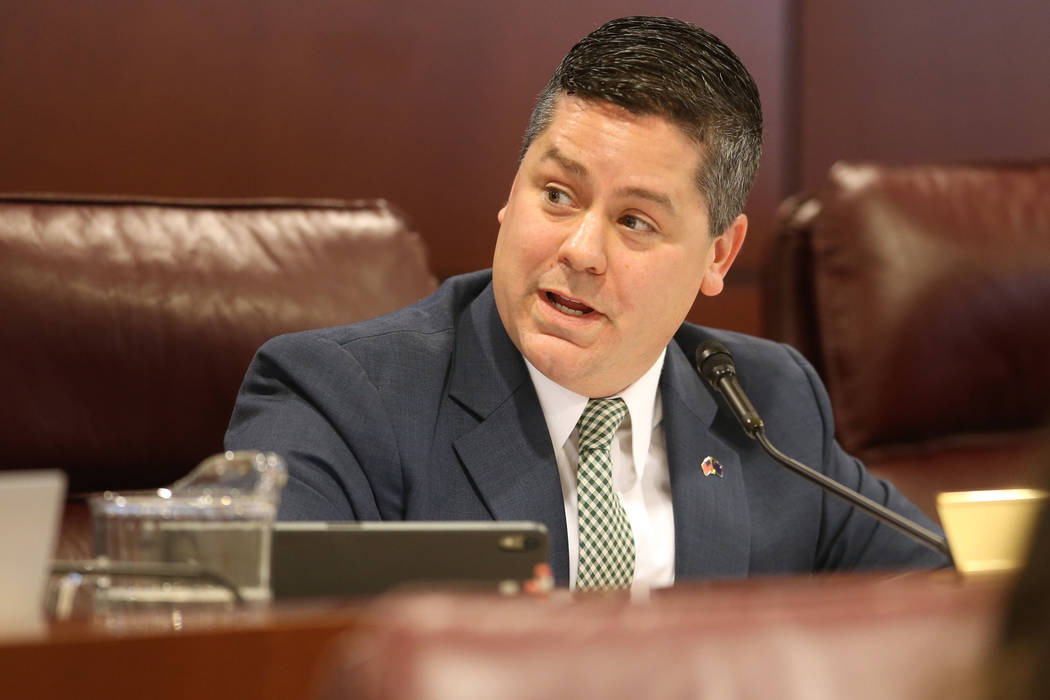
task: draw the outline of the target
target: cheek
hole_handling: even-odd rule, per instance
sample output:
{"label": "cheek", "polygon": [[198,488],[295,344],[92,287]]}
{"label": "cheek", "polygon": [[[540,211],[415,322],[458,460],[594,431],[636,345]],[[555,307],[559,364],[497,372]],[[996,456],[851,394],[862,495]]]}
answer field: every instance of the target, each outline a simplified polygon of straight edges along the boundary
{"label": "cheek", "polygon": [[688,313],[698,293],[703,269],[698,265],[681,264],[682,256],[673,256],[657,264],[647,265],[636,261],[624,264],[621,268],[629,282],[621,288],[621,297],[635,308],[635,312],[644,316],[640,322],[662,326],[677,327]]}
{"label": "cheek", "polygon": [[511,220],[509,216],[501,228],[496,244],[493,267],[494,271],[510,296],[517,297],[524,294],[533,286],[538,267],[541,265],[542,256],[536,249],[535,236],[531,235],[527,226],[522,226],[520,219]]}
{"label": "cheek", "polygon": [[557,227],[545,221],[540,216],[522,217],[515,218],[510,226],[504,226],[506,237],[506,251],[514,257],[514,264],[520,267],[534,267],[557,255],[560,239]]}

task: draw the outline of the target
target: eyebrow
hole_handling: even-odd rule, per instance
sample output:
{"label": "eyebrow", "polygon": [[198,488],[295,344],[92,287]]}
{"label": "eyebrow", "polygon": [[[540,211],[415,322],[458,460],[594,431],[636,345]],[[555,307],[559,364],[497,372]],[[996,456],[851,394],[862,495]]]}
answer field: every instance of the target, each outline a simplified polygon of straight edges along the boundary
{"label": "eyebrow", "polygon": [[565,170],[573,174],[583,176],[588,175],[588,171],[583,164],[564,155],[555,147],[551,147],[545,152],[541,158],[541,162],[547,160],[553,160],[561,167]]}
{"label": "eyebrow", "polygon": [[631,196],[641,198],[662,206],[668,210],[672,215],[676,210],[670,198],[665,194],[642,188],[637,188],[634,187],[617,190],[616,194],[622,196]]}
{"label": "eyebrow", "polygon": [[[664,207],[673,214],[675,210],[674,204],[666,194],[644,188],[634,187],[618,189],[615,194],[619,196],[636,197],[647,200]],[[552,160],[569,173],[580,176],[588,176],[589,172],[583,164],[562,154],[556,147],[551,147],[541,157],[540,161]]]}

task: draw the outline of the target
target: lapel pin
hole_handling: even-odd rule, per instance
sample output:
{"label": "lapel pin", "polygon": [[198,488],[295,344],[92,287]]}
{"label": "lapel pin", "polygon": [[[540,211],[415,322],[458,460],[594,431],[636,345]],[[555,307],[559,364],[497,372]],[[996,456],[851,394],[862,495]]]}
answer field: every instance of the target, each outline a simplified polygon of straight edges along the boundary
{"label": "lapel pin", "polygon": [[704,476],[707,477],[714,475],[720,478],[723,478],[723,466],[717,461],[710,456],[708,456],[701,462],[701,470]]}

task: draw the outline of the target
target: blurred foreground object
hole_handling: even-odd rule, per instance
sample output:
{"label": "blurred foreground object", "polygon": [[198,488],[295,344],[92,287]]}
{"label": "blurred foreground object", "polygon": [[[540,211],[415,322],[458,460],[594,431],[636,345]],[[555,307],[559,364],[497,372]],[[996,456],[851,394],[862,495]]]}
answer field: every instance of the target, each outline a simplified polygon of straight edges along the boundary
{"label": "blurred foreground object", "polygon": [[43,630],[45,584],[54,549],[66,484],[65,474],[56,470],[33,470],[0,473],[0,640],[12,635],[37,634]]}
{"label": "blurred foreground object", "polygon": [[[1050,597],[1047,593],[1050,588],[1050,511],[1044,503],[1031,532],[1026,562],[1007,600],[1000,630],[999,645],[987,664],[988,680],[985,697],[991,700],[1035,700],[1046,697],[1050,680]],[[1042,464],[1042,487],[1050,490],[1050,452],[1046,452]]]}
{"label": "blurred foreground object", "polygon": [[631,603],[626,596],[568,597],[557,592],[546,598],[508,598],[438,595],[392,596],[376,601],[334,654],[323,698],[429,700],[487,698],[615,698],[856,699],[968,697],[991,642],[1001,588],[993,581],[961,584],[952,572],[884,579],[868,576],[773,579],[680,587],[657,595],[649,603]]}

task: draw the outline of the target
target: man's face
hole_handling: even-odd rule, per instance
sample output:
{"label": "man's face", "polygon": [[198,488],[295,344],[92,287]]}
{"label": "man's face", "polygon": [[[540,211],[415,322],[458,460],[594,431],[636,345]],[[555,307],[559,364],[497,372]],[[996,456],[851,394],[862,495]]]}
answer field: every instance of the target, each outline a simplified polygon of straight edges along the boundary
{"label": "man's face", "polygon": [[525,357],[548,378],[584,396],[601,397],[617,393],[636,380],[653,364],[685,318],[698,292],[716,295],[746,233],[746,220],[742,215],[717,239],[709,235],[708,207],[694,180],[702,159],[701,148],[667,119],[650,115],[637,116],[612,104],[562,95],[549,127],[531,144],[516,174],[506,206],[499,213],[500,229],[493,260],[493,284],[498,311],[509,336]]}

